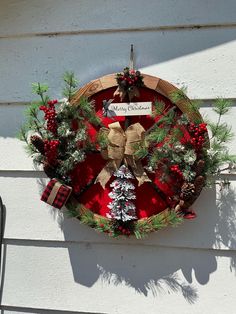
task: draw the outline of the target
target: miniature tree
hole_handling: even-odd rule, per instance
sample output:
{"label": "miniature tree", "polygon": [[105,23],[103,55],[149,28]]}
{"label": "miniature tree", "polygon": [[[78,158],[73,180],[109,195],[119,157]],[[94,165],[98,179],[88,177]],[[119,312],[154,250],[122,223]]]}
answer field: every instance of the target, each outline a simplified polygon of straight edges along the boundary
{"label": "miniature tree", "polygon": [[114,189],[108,194],[112,200],[108,205],[109,210],[110,208],[110,213],[107,214],[107,217],[122,221],[124,222],[137,219],[135,208],[136,209],[134,203],[130,200],[136,199],[134,192],[135,187],[129,179],[135,179],[131,173],[128,168],[123,164],[114,174],[117,178],[109,185]]}

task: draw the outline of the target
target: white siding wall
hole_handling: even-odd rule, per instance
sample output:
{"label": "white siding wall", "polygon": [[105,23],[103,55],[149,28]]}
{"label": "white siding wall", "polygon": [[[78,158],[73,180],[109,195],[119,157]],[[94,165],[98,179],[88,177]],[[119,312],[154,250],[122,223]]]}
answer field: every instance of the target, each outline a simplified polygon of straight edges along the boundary
{"label": "white siding wall", "polygon": [[[102,75],[121,70],[128,63],[130,43],[135,44],[136,64],[143,72],[164,78],[177,85],[187,85],[189,96],[203,100],[202,112],[213,117],[208,101],[217,97],[236,98],[236,22],[235,18],[236,4],[234,0],[223,1],[211,0],[118,0],[0,0],[0,191],[6,207],[7,214],[4,244],[2,307],[2,313],[49,313],[170,314],[175,313],[192,314],[231,314],[235,314],[236,270],[236,209],[234,192],[236,188],[235,175],[230,176],[232,183],[229,193],[220,196],[215,189],[204,191],[195,206],[199,218],[194,221],[187,221],[177,229],[168,228],[155,234],[144,240],[113,240],[82,225],[73,219],[66,219],[40,201],[41,186],[47,179],[41,171],[35,171],[30,158],[26,155],[22,144],[14,137],[23,120],[23,110],[31,98],[30,82],[46,80],[52,88],[55,97],[59,97],[61,75],[66,70],[74,70],[82,84]],[[235,130],[236,106],[227,118]],[[235,141],[230,148],[236,152]]]}

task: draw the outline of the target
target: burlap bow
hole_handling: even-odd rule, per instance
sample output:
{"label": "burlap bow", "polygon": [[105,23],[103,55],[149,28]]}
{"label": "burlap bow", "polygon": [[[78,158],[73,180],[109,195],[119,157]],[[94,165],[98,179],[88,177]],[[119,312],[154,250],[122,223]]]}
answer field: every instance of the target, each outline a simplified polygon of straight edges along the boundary
{"label": "burlap bow", "polygon": [[137,159],[135,155],[135,144],[139,144],[144,138],[145,130],[140,123],[136,123],[129,126],[126,131],[122,129],[119,122],[116,122],[109,125],[108,128],[101,128],[100,132],[107,137],[108,143],[107,148],[101,151],[103,158],[108,161],[97,177],[95,183],[99,182],[104,189],[106,184],[112,175],[120,166],[122,162],[131,167],[134,175],[138,181],[139,186],[145,182],[149,182],[151,181],[144,170],[140,160]]}

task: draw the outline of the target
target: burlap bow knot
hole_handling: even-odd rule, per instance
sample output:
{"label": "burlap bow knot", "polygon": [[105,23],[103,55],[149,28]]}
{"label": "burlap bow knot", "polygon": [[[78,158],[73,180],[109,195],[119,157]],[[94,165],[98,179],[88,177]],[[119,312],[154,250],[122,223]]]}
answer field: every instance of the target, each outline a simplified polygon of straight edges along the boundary
{"label": "burlap bow knot", "polygon": [[108,161],[97,177],[95,183],[99,182],[104,189],[106,184],[112,175],[120,166],[122,162],[131,167],[134,175],[138,181],[139,185],[143,184],[145,182],[149,182],[151,181],[144,170],[140,160],[137,159],[135,155],[135,144],[139,144],[144,138],[145,130],[140,123],[136,123],[129,126],[126,131],[122,129],[119,122],[116,122],[109,125],[108,128],[101,128],[100,132],[107,137],[108,143],[107,148],[101,151],[103,158]]}

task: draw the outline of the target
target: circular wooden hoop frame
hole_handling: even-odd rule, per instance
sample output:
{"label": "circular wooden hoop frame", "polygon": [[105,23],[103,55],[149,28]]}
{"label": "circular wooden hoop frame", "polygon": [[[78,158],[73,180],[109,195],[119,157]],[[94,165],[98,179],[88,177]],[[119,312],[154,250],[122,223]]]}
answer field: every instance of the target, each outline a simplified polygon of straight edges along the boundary
{"label": "circular wooden hoop frame", "polygon": [[[109,88],[118,86],[116,79],[116,74],[111,74],[104,76],[94,80],[85,85],[76,92],[71,102],[73,104],[77,104],[82,96],[89,97],[103,90],[109,89]],[[166,97],[173,102],[171,99],[171,94],[178,91],[181,92],[179,89],[170,83],[157,77],[145,74],[142,74],[144,82],[145,87],[155,91]],[[186,97],[185,99],[175,103],[180,110],[187,115],[190,120],[194,122],[194,121],[198,120],[202,121],[202,118],[199,112],[195,110],[189,110],[193,108],[190,100]]]}
{"label": "circular wooden hoop frame", "polygon": [[[75,94],[71,102],[72,105],[77,105],[81,97],[89,97],[103,90],[118,86],[116,79],[116,73],[103,76],[90,82],[79,89]],[[145,74],[142,73],[143,78],[145,87],[155,91],[166,97],[173,102],[171,98],[173,92],[179,92],[183,93],[179,89],[170,83],[160,78]],[[198,121],[203,122],[202,117],[198,110],[194,108],[190,100],[186,97],[182,100],[175,103],[175,104],[182,112],[186,114],[190,121],[194,122]],[[77,209],[78,213],[78,217],[86,213],[90,212],[93,216],[95,221],[110,220],[109,218],[93,213],[92,211],[81,204],[78,206],[78,201],[72,198],[71,202]],[[162,218],[164,222],[167,221],[167,216],[170,211],[176,211],[173,209],[167,208],[159,213],[155,215],[145,218],[140,219],[137,221],[144,221],[151,222],[151,220],[158,216]],[[168,222],[165,224],[168,225]]]}

